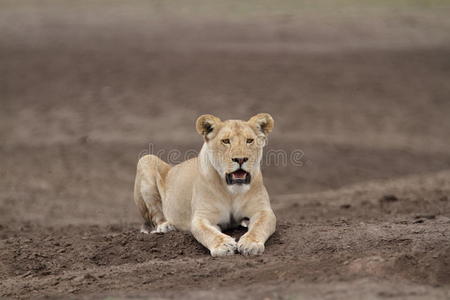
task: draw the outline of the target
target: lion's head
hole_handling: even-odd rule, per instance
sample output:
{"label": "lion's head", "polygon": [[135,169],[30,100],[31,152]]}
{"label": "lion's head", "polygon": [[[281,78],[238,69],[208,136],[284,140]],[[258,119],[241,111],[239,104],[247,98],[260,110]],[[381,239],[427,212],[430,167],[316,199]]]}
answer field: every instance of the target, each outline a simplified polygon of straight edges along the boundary
{"label": "lion's head", "polygon": [[196,129],[204,138],[207,150],[207,156],[213,167],[229,186],[238,185],[249,185],[252,180],[252,175],[259,172],[263,149],[266,143],[268,134],[272,131],[274,124],[273,118],[268,113],[262,113],[254,116],[247,121],[233,120],[221,121],[219,118],[212,115],[203,115],[198,118],[196,122]]}

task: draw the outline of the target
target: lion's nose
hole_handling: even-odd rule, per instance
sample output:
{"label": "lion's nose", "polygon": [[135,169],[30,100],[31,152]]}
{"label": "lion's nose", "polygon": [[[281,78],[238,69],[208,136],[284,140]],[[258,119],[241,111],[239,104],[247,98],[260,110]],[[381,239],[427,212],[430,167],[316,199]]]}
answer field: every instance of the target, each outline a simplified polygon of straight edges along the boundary
{"label": "lion's nose", "polygon": [[232,161],[235,162],[236,162],[240,165],[241,165],[247,161],[249,159],[246,157],[242,158],[232,158]]}

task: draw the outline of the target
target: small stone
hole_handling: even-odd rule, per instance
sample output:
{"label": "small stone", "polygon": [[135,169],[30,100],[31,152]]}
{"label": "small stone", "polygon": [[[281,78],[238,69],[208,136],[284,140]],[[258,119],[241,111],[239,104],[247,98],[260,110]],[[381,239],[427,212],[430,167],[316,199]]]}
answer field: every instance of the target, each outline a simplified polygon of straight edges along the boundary
{"label": "small stone", "polygon": [[383,196],[380,200],[382,202],[395,202],[399,200],[396,195],[391,194],[387,194]]}
{"label": "small stone", "polygon": [[436,217],[437,216],[433,215],[429,214],[431,215],[416,215],[415,218],[418,219],[435,219]]}

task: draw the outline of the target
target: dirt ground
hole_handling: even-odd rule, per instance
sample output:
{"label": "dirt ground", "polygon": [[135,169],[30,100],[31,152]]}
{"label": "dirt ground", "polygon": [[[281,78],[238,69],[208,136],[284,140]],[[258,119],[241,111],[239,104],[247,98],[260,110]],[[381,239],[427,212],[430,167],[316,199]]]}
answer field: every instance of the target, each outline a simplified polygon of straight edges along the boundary
{"label": "dirt ground", "polygon": [[[320,1],[230,2],[191,1],[175,4],[170,2],[118,1],[57,1],[1,1],[0,6],[0,237],[0,298],[145,299],[450,299],[450,58],[450,6],[443,1],[385,2]],[[259,112],[270,112],[277,123],[266,150],[301,153],[299,161],[263,163],[263,174],[278,221],[277,232],[268,240],[264,256],[214,258],[187,233],[173,232],[162,235],[144,235],[137,232],[141,221],[131,196],[137,158],[145,153],[158,153],[164,160],[183,161],[183,154],[200,150],[202,141],[193,128],[196,116],[209,112],[222,118],[246,119]],[[237,238],[246,231],[242,228],[228,232]],[[181,157],[170,156],[170,150],[180,151]]]}

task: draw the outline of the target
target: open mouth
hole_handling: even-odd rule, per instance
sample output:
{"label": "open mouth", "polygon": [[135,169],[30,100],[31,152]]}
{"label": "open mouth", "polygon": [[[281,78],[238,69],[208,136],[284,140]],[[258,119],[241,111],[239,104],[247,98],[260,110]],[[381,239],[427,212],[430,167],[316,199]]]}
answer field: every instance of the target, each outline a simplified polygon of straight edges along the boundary
{"label": "open mouth", "polygon": [[235,171],[230,173],[227,173],[226,176],[226,181],[228,185],[237,184],[249,184],[251,179],[251,174],[242,169],[239,169]]}

